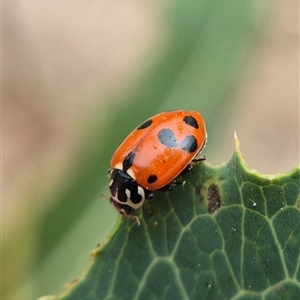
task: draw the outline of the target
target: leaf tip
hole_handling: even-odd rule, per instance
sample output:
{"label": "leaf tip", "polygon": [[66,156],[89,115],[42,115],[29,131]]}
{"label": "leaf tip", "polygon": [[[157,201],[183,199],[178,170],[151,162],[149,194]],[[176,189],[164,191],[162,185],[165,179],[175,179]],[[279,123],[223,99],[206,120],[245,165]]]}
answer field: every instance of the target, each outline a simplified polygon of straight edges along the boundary
{"label": "leaf tip", "polygon": [[234,136],[235,150],[236,152],[240,153],[240,143],[238,138],[237,133],[238,132],[234,131]]}
{"label": "leaf tip", "polygon": [[235,154],[240,162],[240,163],[243,167],[244,169],[248,169],[247,165],[245,161],[242,153],[240,149],[240,142],[236,131],[234,131],[234,138],[235,150]]}

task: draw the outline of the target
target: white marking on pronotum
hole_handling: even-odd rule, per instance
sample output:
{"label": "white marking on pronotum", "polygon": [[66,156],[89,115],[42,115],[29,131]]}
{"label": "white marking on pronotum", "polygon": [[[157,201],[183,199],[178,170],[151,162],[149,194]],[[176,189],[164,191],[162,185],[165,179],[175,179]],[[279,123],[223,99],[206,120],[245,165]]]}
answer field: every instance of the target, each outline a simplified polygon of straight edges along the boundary
{"label": "white marking on pronotum", "polygon": [[125,193],[127,197],[127,199],[131,199],[131,191],[127,189],[126,188]]}
{"label": "white marking on pronotum", "polygon": [[131,169],[133,168],[129,168],[126,172],[127,172],[127,174],[133,178],[135,181],[136,179],[136,177],[133,170]]}
{"label": "white marking on pronotum", "polygon": [[118,169],[123,171],[123,167],[122,163],[117,163],[114,167],[114,169]]}
{"label": "white marking on pronotum", "polygon": [[143,188],[139,186],[138,187],[138,193],[142,198],[142,202],[145,198],[145,193]]}

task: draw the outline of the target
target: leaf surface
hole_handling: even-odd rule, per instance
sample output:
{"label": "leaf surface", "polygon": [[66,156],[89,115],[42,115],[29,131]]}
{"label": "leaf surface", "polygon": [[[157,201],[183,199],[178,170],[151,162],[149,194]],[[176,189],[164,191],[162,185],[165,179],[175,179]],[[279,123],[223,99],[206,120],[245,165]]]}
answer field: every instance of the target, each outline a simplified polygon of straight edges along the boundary
{"label": "leaf surface", "polygon": [[140,210],[141,227],[132,219],[120,217],[113,231],[104,243],[92,252],[89,266],[82,275],[69,286],[57,299],[296,299],[300,294],[300,260],[299,256],[300,242],[300,198],[299,194],[300,182],[300,168],[295,168],[291,173],[274,176],[262,176],[246,167],[238,147],[238,142],[236,138],[236,150],[232,158],[228,163],[215,168],[207,163],[199,163],[191,173],[181,177],[187,182],[182,186],[175,186],[171,193],[156,193],[155,198],[151,204],[152,216],[147,209]]}

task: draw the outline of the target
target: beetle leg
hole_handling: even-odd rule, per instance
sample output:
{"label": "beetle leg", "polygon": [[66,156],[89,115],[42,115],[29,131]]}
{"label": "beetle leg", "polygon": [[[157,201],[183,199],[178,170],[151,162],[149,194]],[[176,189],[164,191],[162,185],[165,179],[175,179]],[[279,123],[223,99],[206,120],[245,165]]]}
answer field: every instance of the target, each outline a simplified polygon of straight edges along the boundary
{"label": "beetle leg", "polygon": [[203,161],[207,160],[206,159],[205,155],[204,157],[199,158],[195,158],[191,161],[194,163],[197,163]]}
{"label": "beetle leg", "polygon": [[135,219],[138,226],[140,226],[141,225],[139,217],[136,215],[131,215],[133,216],[128,216],[134,218]]}

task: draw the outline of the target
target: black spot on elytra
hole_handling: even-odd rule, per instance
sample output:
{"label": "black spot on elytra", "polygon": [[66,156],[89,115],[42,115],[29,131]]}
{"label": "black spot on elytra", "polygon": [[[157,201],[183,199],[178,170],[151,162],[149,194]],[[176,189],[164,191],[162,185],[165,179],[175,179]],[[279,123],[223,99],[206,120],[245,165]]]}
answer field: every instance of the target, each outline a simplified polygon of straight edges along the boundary
{"label": "black spot on elytra", "polygon": [[135,152],[132,152],[132,151],[124,158],[123,163],[123,171],[125,172],[132,166],[134,158],[135,158]]}
{"label": "black spot on elytra", "polygon": [[150,184],[156,182],[158,178],[157,177],[155,174],[153,174],[148,177],[147,182]]}
{"label": "black spot on elytra", "polygon": [[144,129],[150,126],[152,123],[153,122],[152,119],[149,119],[147,120],[143,123],[137,127],[137,130]]}
{"label": "black spot on elytra", "polygon": [[195,137],[196,136],[190,135],[191,136],[186,136],[183,141],[179,144],[173,131],[169,129],[163,129],[158,132],[158,136],[159,140],[163,145],[167,147],[172,148],[179,146],[182,150],[189,152],[187,153],[192,153],[196,151],[198,147],[197,141]]}
{"label": "black spot on elytra", "polygon": [[212,184],[208,187],[208,211],[211,215],[221,207],[221,201],[219,189],[218,185]]}
{"label": "black spot on elytra", "polygon": [[185,116],[183,119],[184,123],[186,123],[186,124],[195,128],[198,129],[199,127],[197,120],[194,117],[190,116]]}
{"label": "black spot on elytra", "polygon": [[163,129],[158,132],[158,137],[160,142],[167,147],[172,148],[177,146],[177,141],[176,136],[175,136],[173,131],[169,129]]}
{"label": "black spot on elytra", "polygon": [[192,153],[196,151],[198,146],[197,143],[197,139],[192,135],[188,136],[187,135],[183,141],[182,141],[180,145],[181,149],[182,149],[188,152],[188,153]]}

